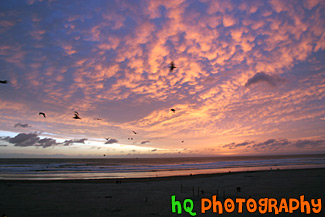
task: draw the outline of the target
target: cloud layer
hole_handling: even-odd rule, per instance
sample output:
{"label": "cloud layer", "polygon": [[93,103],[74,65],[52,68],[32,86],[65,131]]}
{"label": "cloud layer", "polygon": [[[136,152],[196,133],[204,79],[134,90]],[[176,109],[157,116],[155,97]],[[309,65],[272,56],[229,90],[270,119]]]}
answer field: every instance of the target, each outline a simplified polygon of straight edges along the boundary
{"label": "cloud layer", "polygon": [[262,72],[258,72],[260,73],[256,73],[253,77],[249,78],[245,85],[245,87],[248,87],[252,85],[260,82],[264,82],[270,85],[271,86],[275,87],[277,83],[283,82],[284,80],[280,78],[273,76],[268,75]]}
{"label": "cloud layer", "polygon": [[108,139],[105,143],[106,144],[111,144],[118,143],[118,140],[112,138]]}
{"label": "cloud layer", "polygon": [[27,147],[32,146],[46,148],[60,145],[67,146],[73,145],[75,143],[80,143],[85,144],[86,138],[82,139],[68,140],[66,140],[62,143],[58,143],[55,139],[51,138],[40,138],[39,133],[19,133],[15,137],[9,138],[11,137],[4,137],[0,139],[9,142],[10,144],[14,144],[14,146],[19,147]]}
{"label": "cloud layer", "polygon": [[247,141],[240,143],[232,143],[224,145],[223,144],[223,148],[234,149],[250,149],[255,151],[267,153],[272,152],[279,151],[283,151],[289,148],[294,149],[298,148],[299,149],[309,148],[309,150],[321,148],[325,148],[325,139],[317,140],[312,140],[306,139],[302,140],[290,141],[286,139],[269,139],[263,142]]}
{"label": "cloud layer", "polygon": [[18,123],[13,126],[16,128],[25,128],[32,127],[28,124],[24,124]]}
{"label": "cloud layer", "polygon": [[[144,0],[128,1],[103,1],[82,2],[75,0],[66,2],[43,0],[12,2],[0,1],[0,48],[1,80],[9,80],[8,84],[0,85],[0,131],[7,132],[25,131],[31,125],[35,131],[45,132],[60,138],[87,138],[93,142],[105,138],[108,133],[117,139],[109,140],[107,144],[119,143],[141,147],[149,141],[151,146],[172,151],[179,148],[179,142],[185,139],[188,150],[205,149],[232,143],[239,145],[238,141],[275,138],[311,139],[315,140],[322,139],[325,134],[322,120],[325,109],[324,52],[325,48],[324,1],[316,0],[295,1],[263,0],[246,1],[180,0],[148,1]],[[48,147],[57,145],[56,139],[44,138],[26,132],[11,140],[15,146],[33,146]],[[74,110],[80,113],[81,120],[72,119]],[[126,139],[132,136],[132,130],[139,132],[132,142]],[[177,66],[173,71],[168,70],[171,60]],[[46,117],[37,116],[40,111],[46,112]],[[67,139],[66,146],[76,142]],[[307,150],[310,146],[301,146]]]}

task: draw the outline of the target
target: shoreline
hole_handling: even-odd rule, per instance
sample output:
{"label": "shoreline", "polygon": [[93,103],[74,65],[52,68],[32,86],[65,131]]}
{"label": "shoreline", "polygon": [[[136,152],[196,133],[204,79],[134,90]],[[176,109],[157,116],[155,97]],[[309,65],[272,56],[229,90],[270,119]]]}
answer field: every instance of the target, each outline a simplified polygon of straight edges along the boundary
{"label": "shoreline", "polygon": [[276,170],[320,168],[325,168],[325,158],[321,155],[315,155],[312,157],[308,155],[304,155],[303,157],[291,156],[291,159],[286,156],[278,156],[267,159],[255,156],[245,157],[232,157],[221,159],[215,158],[211,159],[197,158],[171,159],[167,158],[159,159],[128,159],[124,160],[118,159],[101,159],[99,160],[77,159],[54,160],[50,159],[13,159],[5,161],[0,161],[4,164],[0,169],[0,180],[38,180],[42,181],[51,180],[55,181],[64,180],[101,180],[134,179],[140,179],[162,177],[185,177],[190,175],[223,174],[230,172],[263,171],[272,170]]}
{"label": "shoreline", "polygon": [[167,176],[147,177],[124,178],[120,178],[88,179],[59,179],[43,180],[33,179],[35,180],[28,179],[24,180],[6,179],[0,179],[0,183],[5,183],[9,182],[22,183],[26,182],[27,183],[116,183],[116,181],[122,181],[125,183],[139,182],[156,181],[162,181],[179,180],[194,179],[207,178],[232,175],[241,174],[257,173],[270,172],[296,171],[300,171],[323,170],[325,175],[325,167],[320,168],[311,168],[277,169],[263,170],[241,171],[230,172],[218,173],[208,173],[184,175]]}
{"label": "shoreline", "polygon": [[[235,201],[236,198],[254,199],[257,201],[261,198],[272,198],[281,199],[298,198],[302,195],[308,200],[319,198],[325,198],[324,186],[325,180],[325,168],[317,168],[315,169],[298,169],[278,170],[248,171],[237,172],[166,177],[119,179],[119,183],[112,179],[98,180],[0,180],[0,215],[4,213],[9,217],[32,217],[36,216],[49,217],[57,216],[82,217],[106,217],[110,216],[119,217],[134,216],[138,217],[155,216],[191,216],[183,210],[183,214],[172,213],[171,206],[171,196],[175,196],[176,200],[182,203],[187,199],[192,200],[196,216],[218,216],[209,209],[206,213],[200,213],[201,199],[206,198],[211,200],[214,195],[222,202],[229,198]],[[281,216],[306,216],[298,210],[293,215],[289,213],[281,213]],[[242,216],[256,216],[259,212],[249,213],[245,209]],[[238,212],[224,213],[221,216],[238,216]],[[311,213],[308,216],[321,216],[324,211],[320,214]],[[275,216],[274,213],[266,213],[265,216]]]}

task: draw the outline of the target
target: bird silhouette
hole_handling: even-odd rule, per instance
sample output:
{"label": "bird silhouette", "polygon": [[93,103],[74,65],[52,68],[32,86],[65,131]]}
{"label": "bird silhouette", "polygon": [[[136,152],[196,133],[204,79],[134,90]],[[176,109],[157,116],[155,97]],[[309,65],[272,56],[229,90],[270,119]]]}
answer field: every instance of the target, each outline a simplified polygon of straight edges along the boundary
{"label": "bird silhouette", "polygon": [[39,112],[39,115],[43,115],[44,118],[46,118],[46,117],[45,113],[41,112]]}
{"label": "bird silhouette", "polygon": [[5,84],[9,83],[8,82],[7,80],[0,80],[0,83]]}
{"label": "bird silhouette", "polygon": [[100,118],[94,118],[94,120],[103,120]]}
{"label": "bird silhouette", "polygon": [[133,131],[131,131],[135,134],[137,134],[137,132]]}
{"label": "bird silhouette", "polygon": [[173,109],[169,109],[174,113],[176,112],[176,110],[172,108]]}
{"label": "bird silhouette", "polygon": [[184,140],[180,141],[183,143],[184,143]]}
{"label": "bird silhouette", "polygon": [[73,118],[76,119],[81,119],[78,112],[76,110]]}
{"label": "bird silhouette", "polygon": [[75,116],[72,118],[77,119],[81,119],[76,113]]}
{"label": "bird silhouette", "polygon": [[173,60],[170,64],[170,69],[171,73],[175,68],[177,68],[174,64]]}

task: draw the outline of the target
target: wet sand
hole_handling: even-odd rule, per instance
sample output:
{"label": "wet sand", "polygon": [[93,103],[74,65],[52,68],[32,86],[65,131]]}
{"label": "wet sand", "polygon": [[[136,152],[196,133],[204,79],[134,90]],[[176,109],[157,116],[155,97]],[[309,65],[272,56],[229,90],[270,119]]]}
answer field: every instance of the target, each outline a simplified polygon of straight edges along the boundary
{"label": "wet sand", "polygon": [[[214,194],[221,202],[230,197],[234,202],[236,198],[252,198],[257,201],[261,198],[276,198],[280,202],[280,198],[295,198],[299,200],[300,195],[305,195],[305,200],[321,198],[323,205],[325,197],[325,169],[303,169],[301,170],[280,170],[216,174],[175,177],[136,179],[104,180],[76,180],[54,181],[20,181],[0,180],[0,217],[4,212],[7,217],[28,217],[32,216],[49,217],[100,217],[137,216],[141,217],[148,216],[192,216],[184,211],[179,215],[171,212],[171,195],[175,195],[176,199],[182,203],[187,198],[194,202],[193,212],[196,212],[196,216],[261,216],[258,211],[249,214],[244,206],[243,213],[239,214],[237,208],[231,214],[224,211],[222,215],[212,212],[212,208],[202,215],[201,210],[201,198],[211,199]],[[263,216],[325,216],[325,211],[322,205],[321,213],[307,215],[297,210],[292,214],[283,212],[277,215],[273,212],[264,214]]]}

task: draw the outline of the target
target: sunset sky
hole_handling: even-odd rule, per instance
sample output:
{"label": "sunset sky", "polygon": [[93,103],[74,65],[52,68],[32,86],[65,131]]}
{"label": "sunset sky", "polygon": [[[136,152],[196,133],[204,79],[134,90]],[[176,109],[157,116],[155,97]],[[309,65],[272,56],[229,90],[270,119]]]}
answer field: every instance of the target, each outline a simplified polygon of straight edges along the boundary
{"label": "sunset sky", "polygon": [[[26,0],[2,0],[0,6],[0,80],[7,80],[8,84],[0,83],[0,157],[104,157],[108,157],[250,155],[313,153],[325,153],[325,2],[320,0],[289,1],[275,0],[226,1],[204,0],[146,0],[114,1],[98,0],[94,1]],[[81,119],[73,119],[74,111],[78,112]],[[172,71],[168,68],[173,60],[176,68]],[[45,112],[46,118],[42,117],[38,112]]]}

